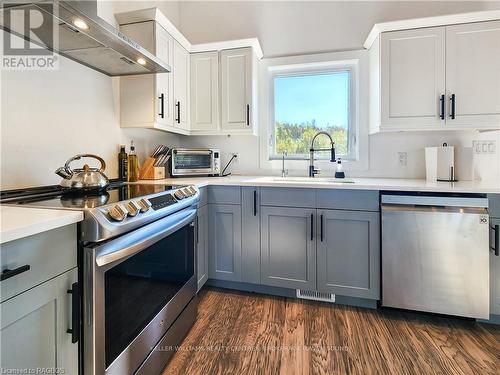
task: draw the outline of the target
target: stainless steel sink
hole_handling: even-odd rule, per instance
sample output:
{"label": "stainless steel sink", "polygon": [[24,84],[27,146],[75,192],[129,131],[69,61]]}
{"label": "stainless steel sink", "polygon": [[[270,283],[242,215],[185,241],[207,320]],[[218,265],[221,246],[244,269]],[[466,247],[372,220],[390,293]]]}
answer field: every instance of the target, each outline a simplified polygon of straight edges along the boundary
{"label": "stainless steel sink", "polygon": [[307,177],[264,177],[256,179],[263,182],[267,181],[269,182],[298,183],[302,182],[305,183],[318,183],[339,184],[354,184],[355,182],[350,179],[338,179],[331,177],[320,178],[316,177],[315,178]]}

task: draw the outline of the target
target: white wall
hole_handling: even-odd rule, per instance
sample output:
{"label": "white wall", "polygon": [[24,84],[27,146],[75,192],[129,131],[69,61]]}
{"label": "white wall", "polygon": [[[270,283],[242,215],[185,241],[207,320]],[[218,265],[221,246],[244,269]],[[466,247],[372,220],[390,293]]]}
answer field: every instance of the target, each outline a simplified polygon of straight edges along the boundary
{"label": "white wall", "polygon": [[222,40],[258,37],[261,43],[265,57],[286,56],[298,54],[361,49],[364,41],[374,23],[412,18],[494,9],[500,9],[500,2],[464,1],[180,1],[180,22],[182,33],[193,43],[202,43]]}
{"label": "white wall", "polygon": [[[0,157],[0,189],[6,189],[59,183],[60,178],[53,172],[72,156],[78,153],[95,153],[104,158],[107,164],[106,174],[111,178],[117,178],[117,159],[118,145],[122,143],[129,145],[132,138],[141,159],[158,144],[179,145],[179,136],[146,129],[121,129],[119,125],[119,79],[106,76],[65,58],[61,57],[59,71],[0,71],[1,86]],[[98,14],[109,23],[116,25],[114,17],[115,13],[156,6],[176,25],[179,25],[179,9],[177,1],[114,1],[98,0]]]}
{"label": "white wall", "polygon": [[121,129],[119,125],[119,78],[111,78],[61,56],[59,71],[0,71],[1,98],[0,189],[6,189],[59,183],[60,178],[53,172],[72,156],[78,153],[94,153],[104,158],[107,164],[106,174],[111,178],[117,178],[117,160],[118,144],[123,143],[128,145],[133,138],[140,157],[144,157],[157,144],[178,145],[178,137],[167,133],[144,129]]}
{"label": "white wall", "polygon": [[[392,1],[352,2],[328,1],[324,2],[298,1],[273,2],[269,1],[239,2],[180,2],[180,16],[181,30],[191,43],[199,43],[259,36],[265,57],[297,55],[322,51],[355,50],[360,48],[374,23],[395,20],[500,8],[500,2],[419,1],[407,2]],[[469,132],[435,132],[378,134],[369,137],[369,169],[352,172],[352,176],[408,178],[425,178],[424,146],[439,146],[443,142],[462,147],[471,147],[474,139],[486,140],[495,139],[500,148],[500,132],[479,133]],[[255,137],[232,136],[234,137],[183,137],[184,145],[220,147],[225,161],[230,153],[236,152],[240,154],[239,163],[231,168],[235,173],[252,174],[280,174],[280,169],[269,170],[262,169],[259,160],[259,139]],[[495,155],[480,155],[475,157],[476,177],[484,179],[500,179],[500,151]],[[398,152],[408,152],[408,164],[404,167],[399,166]],[[307,162],[303,162],[302,168],[291,170],[291,174],[304,175],[307,171]],[[268,126],[266,116],[262,117],[260,127]],[[324,171],[331,175],[334,170],[323,164]],[[260,103],[261,108],[268,104]]]}

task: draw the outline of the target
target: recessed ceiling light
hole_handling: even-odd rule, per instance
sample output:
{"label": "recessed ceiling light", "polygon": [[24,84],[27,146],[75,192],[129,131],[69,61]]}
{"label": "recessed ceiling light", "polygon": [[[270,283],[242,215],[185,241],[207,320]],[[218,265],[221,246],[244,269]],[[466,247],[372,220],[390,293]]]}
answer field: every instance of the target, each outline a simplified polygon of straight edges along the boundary
{"label": "recessed ceiling light", "polygon": [[89,27],[86,22],[79,18],[77,18],[73,20],[73,25],[82,30],[88,30],[89,28]]}
{"label": "recessed ceiling light", "polygon": [[146,63],[147,63],[145,59],[141,57],[142,58],[139,58],[136,60],[138,64],[142,65],[146,65]]}

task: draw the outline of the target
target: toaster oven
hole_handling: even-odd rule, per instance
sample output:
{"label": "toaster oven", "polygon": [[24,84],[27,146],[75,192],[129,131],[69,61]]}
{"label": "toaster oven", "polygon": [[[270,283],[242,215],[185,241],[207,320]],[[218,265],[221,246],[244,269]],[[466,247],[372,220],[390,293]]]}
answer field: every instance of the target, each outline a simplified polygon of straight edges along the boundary
{"label": "toaster oven", "polygon": [[171,177],[188,176],[213,175],[220,175],[220,152],[218,149],[202,148],[174,148],[170,159],[169,170]]}

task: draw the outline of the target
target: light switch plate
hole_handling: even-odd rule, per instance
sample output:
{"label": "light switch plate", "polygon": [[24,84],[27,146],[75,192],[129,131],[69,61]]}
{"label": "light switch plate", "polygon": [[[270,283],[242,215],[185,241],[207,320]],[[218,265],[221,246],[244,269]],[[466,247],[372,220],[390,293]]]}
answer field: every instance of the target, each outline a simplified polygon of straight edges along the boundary
{"label": "light switch plate", "polygon": [[405,167],[407,166],[408,158],[408,153],[406,152],[398,152],[398,156],[399,164],[400,167]]}

